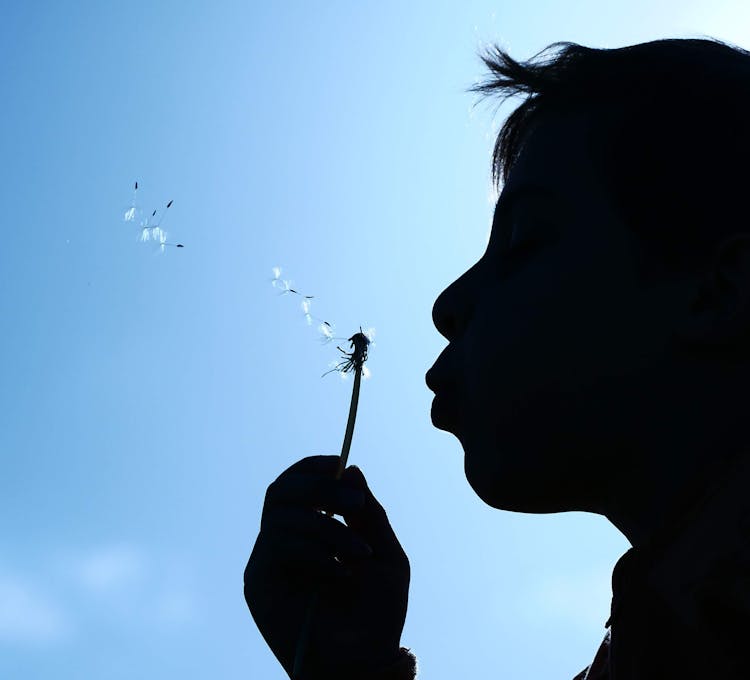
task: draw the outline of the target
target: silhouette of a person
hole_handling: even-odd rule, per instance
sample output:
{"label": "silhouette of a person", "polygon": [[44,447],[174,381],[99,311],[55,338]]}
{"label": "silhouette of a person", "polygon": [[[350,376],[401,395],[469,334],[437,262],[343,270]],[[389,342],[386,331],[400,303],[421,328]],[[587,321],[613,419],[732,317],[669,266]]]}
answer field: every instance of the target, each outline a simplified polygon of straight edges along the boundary
{"label": "silhouette of a person", "polygon": [[[689,272],[661,271],[649,244],[634,231],[613,197],[592,139],[608,139],[606,122],[597,106],[554,106],[551,96],[520,124],[516,118],[515,155],[508,153],[504,186],[497,203],[488,247],[482,258],[439,296],[433,308],[433,323],[449,343],[425,377],[436,395],[431,413],[434,425],[455,435],[463,447],[466,479],[480,498],[494,508],[526,513],[591,512],[606,516],[633,545],[614,566],[612,606],[603,641],[594,659],[574,680],[619,680],[717,677],[750,678],[746,657],[750,625],[750,444],[745,441],[750,350],[750,236],[748,222],[712,225],[719,236],[700,254],[706,266]],[[246,599],[260,630],[288,673],[310,581],[290,564],[320,564],[320,574],[333,574],[331,551],[338,551],[351,576],[326,576],[332,585],[319,624],[308,678],[412,679],[415,657],[400,644],[408,590],[408,560],[360,470],[350,467],[338,484],[330,479],[336,456],[307,458],[293,466],[269,487],[261,530],[245,574]],[[719,47],[709,41],[662,41],[646,45],[658,54],[693,54],[707,62]],[[491,66],[497,77],[524,77],[499,58]],[[357,539],[371,544],[372,557],[355,557]],[[345,518],[345,524],[314,512],[327,505]],[[750,62],[750,55],[724,46],[727,53]],[[496,147],[496,162],[508,148]],[[362,498],[343,498],[360,489]]]}

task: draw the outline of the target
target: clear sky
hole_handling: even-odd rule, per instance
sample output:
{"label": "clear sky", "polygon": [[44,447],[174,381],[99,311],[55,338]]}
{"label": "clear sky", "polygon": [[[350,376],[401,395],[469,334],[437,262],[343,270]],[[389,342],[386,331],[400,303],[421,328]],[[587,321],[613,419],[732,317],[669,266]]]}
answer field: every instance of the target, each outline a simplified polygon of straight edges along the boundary
{"label": "clear sky", "polygon": [[[512,3],[485,0],[255,3],[130,0],[126,2],[5,2],[0,23],[1,169],[0,333],[0,677],[6,679],[285,679],[286,675],[262,639],[242,599],[242,573],[258,531],[265,487],[290,465],[306,455],[339,453],[351,388],[334,374],[320,378],[338,352],[318,344],[292,297],[276,297],[269,282],[273,265],[316,300],[314,310],[349,335],[361,324],[377,329],[349,461],[361,467],[412,561],[410,605],[402,640],[418,656],[422,678],[571,678],[594,658],[609,614],[611,568],[630,544],[602,517],[580,513],[534,515],[497,511],[483,504],[465,481],[461,446],[452,435],[432,428],[424,374],[445,345],[429,316],[436,295],[483,254],[493,208],[489,169],[495,130],[518,101],[505,104],[493,122],[493,106],[478,106],[465,90],[483,73],[476,50],[494,40],[524,60],[554,41],[569,40],[595,47],[617,47],[659,38],[710,35],[748,47],[750,34],[744,3],[633,0]],[[148,211],[175,200],[162,226],[186,248],[157,255],[123,219],[137,179],[141,206]]]}

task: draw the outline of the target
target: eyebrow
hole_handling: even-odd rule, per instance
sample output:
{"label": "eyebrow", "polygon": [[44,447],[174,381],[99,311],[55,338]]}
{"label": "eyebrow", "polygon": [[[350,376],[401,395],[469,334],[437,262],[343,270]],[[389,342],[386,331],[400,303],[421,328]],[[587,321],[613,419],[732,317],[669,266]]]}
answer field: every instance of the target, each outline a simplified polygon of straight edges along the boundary
{"label": "eyebrow", "polygon": [[512,223],[507,219],[515,206],[521,199],[530,196],[542,196],[550,199],[554,205],[569,208],[569,203],[563,195],[550,187],[539,184],[528,183],[509,188],[504,188],[498,200],[493,217],[493,232],[497,227],[502,245],[507,245],[508,240],[512,234]]}

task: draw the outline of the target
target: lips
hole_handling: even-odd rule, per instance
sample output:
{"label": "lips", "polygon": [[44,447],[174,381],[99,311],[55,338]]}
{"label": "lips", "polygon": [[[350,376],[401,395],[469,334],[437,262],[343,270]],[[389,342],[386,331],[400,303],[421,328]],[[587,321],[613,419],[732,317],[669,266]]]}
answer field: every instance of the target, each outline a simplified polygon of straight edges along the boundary
{"label": "lips", "polygon": [[452,392],[456,390],[457,383],[445,369],[442,365],[441,358],[427,371],[425,376],[426,384],[429,389],[436,394],[443,393]]}
{"label": "lips", "polygon": [[458,428],[460,412],[457,399],[454,394],[446,393],[438,393],[433,400],[431,410],[431,419],[434,426],[439,429],[447,431],[453,432]]}
{"label": "lips", "polygon": [[441,354],[435,363],[427,372],[425,376],[427,387],[435,393],[431,410],[431,417],[434,427],[448,431],[454,432],[459,422],[460,413],[457,384],[456,380],[452,376],[456,374],[452,369],[451,358],[455,356],[455,352],[450,352],[450,345]]}

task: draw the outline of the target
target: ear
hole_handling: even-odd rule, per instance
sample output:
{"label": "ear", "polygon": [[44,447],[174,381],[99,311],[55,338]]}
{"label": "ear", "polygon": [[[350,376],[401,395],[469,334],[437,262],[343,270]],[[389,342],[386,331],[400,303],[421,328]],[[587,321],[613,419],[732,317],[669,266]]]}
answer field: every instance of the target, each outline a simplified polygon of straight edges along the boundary
{"label": "ear", "polygon": [[715,248],[711,263],[706,272],[693,288],[693,292],[688,301],[687,309],[680,319],[676,333],[679,342],[695,349],[722,349],[728,352],[734,351],[750,360],[750,233],[739,232],[726,237]]}

